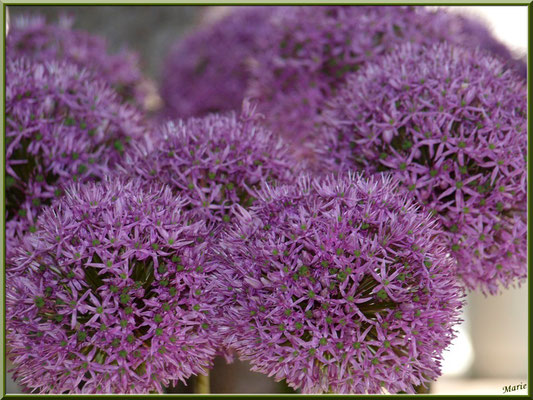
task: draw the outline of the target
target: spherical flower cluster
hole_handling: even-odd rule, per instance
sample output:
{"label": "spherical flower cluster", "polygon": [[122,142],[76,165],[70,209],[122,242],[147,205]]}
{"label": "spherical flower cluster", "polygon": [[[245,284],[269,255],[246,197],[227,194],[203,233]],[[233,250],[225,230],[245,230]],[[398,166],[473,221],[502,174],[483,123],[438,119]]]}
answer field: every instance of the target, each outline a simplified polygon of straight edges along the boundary
{"label": "spherical flower cluster", "polygon": [[164,387],[195,374],[202,373],[210,366],[216,349],[215,328],[211,323],[213,308],[209,277],[210,271],[205,262],[207,232],[202,222],[190,224],[183,211],[185,202],[174,196],[168,188],[143,189],[139,183],[114,180],[69,187],[64,196],[42,214],[37,231],[27,236],[8,261],[7,278],[6,320],[11,359],[14,364],[14,379],[28,391],[37,393],[133,393],[162,392]]}
{"label": "spherical flower cluster", "polygon": [[270,35],[262,37],[256,61],[253,65],[252,74],[247,95],[260,101],[260,111],[264,113],[271,129],[288,137],[299,147],[313,140],[320,132],[315,127],[320,124],[325,101],[344,83],[346,74],[356,71],[368,63],[408,42],[429,45],[439,42],[466,43],[475,48],[482,41],[496,44],[495,38],[485,39],[486,30],[481,39],[467,34],[468,21],[441,11],[431,11],[423,7],[377,6],[335,6],[313,7],[302,6],[281,8],[275,12],[271,18],[272,25]]}
{"label": "spherical flower cluster", "polygon": [[6,65],[6,206],[10,239],[32,228],[43,205],[49,204],[53,198],[61,195],[63,186],[73,181],[84,181],[90,179],[98,179],[108,174],[108,169],[114,165],[128,147],[129,139],[142,136],[141,117],[137,111],[120,103],[115,92],[103,81],[90,72],[64,62],[37,62],[26,59],[8,59]]}
{"label": "spherical flower cluster", "polygon": [[144,87],[146,83],[141,73],[137,54],[124,51],[114,55],[108,54],[108,47],[106,41],[102,37],[91,35],[85,32],[72,29],[73,19],[64,16],[55,24],[47,23],[43,16],[22,16],[14,19],[8,36],[6,40],[6,54],[8,58],[26,57],[38,61],[58,61],[62,60],[92,70],[109,83],[119,94],[123,100],[133,101],[142,106],[146,94]]}
{"label": "spherical flower cluster", "polygon": [[161,88],[161,92],[165,105],[164,113],[167,117],[180,118],[203,115],[212,112],[238,110],[243,100],[249,76],[249,62],[257,50],[257,39],[268,34],[269,29],[268,19],[274,7],[256,7],[236,7],[226,16],[210,25],[203,26],[192,32],[178,42],[171,51],[165,63]]}
{"label": "spherical flower cluster", "polygon": [[419,212],[412,202],[397,192],[397,185],[388,178],[378,177],[368,180],[354,175],[343,178],[303,179],[296,185],[264,189],[257,204],[242,213],[231,232],[224,235],[214,263],[219,285],[217,302],[228,309],[220,324],[227,345],[252,364],[252,369],[286,381],[292,387],[307,393],[347,393],[414,392],[413,385],[425,385],[440,374],[441,353],[454,336],[453,325],[457,323],[462,294],[456,281],[452,262],[438,238],[438,227],[428,213]]}
{"label": "spherical flower cluster", "polygon": [[278,181],[288,183],[297,167],[288,155],[282,141],[263,128],[258,120],[261,116],[255,113],[253,106],[246,102],[240,115],[222,115],[212,114],[202,118],[192,118],[164,124],[152,137],[151,142],[144,146],[139,146],[132,156],[126,155],[123,169],[128,173],[140,177],[147,182],[157,182],[171,186],[180,196],[189,201],[187,208],[198,218],[215,224],[228,223],[232,218],[237,204],[247,207],[253,203],[256,190],[266,182]]}
{"label": "spherical flower cluster", "polygon": [[322,159],[333,161],[333,168],[341,172],[357,166],[372,171],[390,171],[418,201],[437,215],[445,228],[449,248],[458,261],[458,271],[469,288],[496,294],[499,282],[505,287],[526,277],[527,237],[526,213],[527,95],[525,83],[499,61],[479,51],[471,51],[447,45],[437,45],[431,48],[407,45],[349,78],[347,84],[331,102],[324,118],[330,128]]}

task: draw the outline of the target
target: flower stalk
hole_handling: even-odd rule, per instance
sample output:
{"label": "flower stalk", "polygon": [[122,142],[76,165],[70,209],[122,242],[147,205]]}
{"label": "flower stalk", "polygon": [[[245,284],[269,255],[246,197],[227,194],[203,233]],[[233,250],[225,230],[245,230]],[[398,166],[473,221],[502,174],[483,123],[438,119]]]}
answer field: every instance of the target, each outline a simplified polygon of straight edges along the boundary
{"label": "flower stalk", "polygon": [[195,378],[194,393],[199,394],[209,394],[210,392],[210,381],[209,372],[206,372],[206,375],[200,374]]}

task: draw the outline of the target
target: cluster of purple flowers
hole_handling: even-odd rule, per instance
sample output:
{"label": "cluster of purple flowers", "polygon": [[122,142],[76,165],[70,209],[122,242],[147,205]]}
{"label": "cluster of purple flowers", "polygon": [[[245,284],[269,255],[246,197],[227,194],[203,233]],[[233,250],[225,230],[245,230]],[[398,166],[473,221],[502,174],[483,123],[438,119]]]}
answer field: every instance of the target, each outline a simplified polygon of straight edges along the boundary
{"label": "cluster of purple flowers", "polygon": [[108,54],[105,40],[71,28],[71,20],[63,17],[55,26],[38,17],[16,19],[7,37],[6,88],[6,313],[8,346],[14,379],[31,393],[163,393],[168,386],[209,371],[217,354],[236,354],[259,371],[306,393],[414,393],[439,377],[442,353],[454,338],[465,288],[493,294],[527,278],[527,131],[527,97],[522,64],[479,21],[422,7],[302,6],[296,7],[238,7],[224,17],[193,32],[177,43],[166,60],[161,88],[164,106],[152,121],[143,114],[143,78],[133,53]]}
{"label": "cluster of purple flowers", "polygon": [[397,184],[388,178],[378,177],[367,179],[351,175],[344,178],[317,180],[303,178],[295,185],[264,189],[257,204],[248,211],[243,210],[231,233],[221,240],[219,258],[214,264],[221,288],[218,303],[230,304],[221,324],[227,344],[252,363],[254,370],[268,374],[308,393],[379,393],[384,389],[394,393],[401,391],[413,393],[413,385],[424,385],[439,375],[439,361],[442,351],[453,337],[452,325],[457,322],[461,291],[455,280],[453,264],[438,239],[439,231],[436,222],[426,213],[420,212],[408,197],[397,192]]}
{"label": "cluster of purple flowers", "polygon": [[213,228],[217,229],[233,219],[237,205],[248,207],[254,202],[256,190],[266,183],[273,182],[289,183],[296,172],[297,166],[290,156],[283,142],[260,124],[261,115],[256,113],[252,104],[244,103],[242,112],[238,116],[234,114],[224,115],[212,114],[202,118],[194,118],[168,122],[155,131],[148,143],[139,146],[124,159],[124,171],[137,176],[146,182],[159,182],[170,186],[178,194],[189,201],[187,208],[194,217],[213,223]]}
{"label": "cluster of purple flowers", "polygon": [[11,58],[25,57],[37,61],[62,60],[94,71],[101,79],[105,79],[119,94],[123,99],[142,105],[146,94],[137,54],[125,51],[115,55],[108,54],[106,41],[101,37],[91,35],[85,32],[72,29],[73,19],[64,15],[56,24],[47,23],[44,17],[38,16],[23,16],[14,19],[6,40],[6,54]]}
{"label": "cluster of purple flowers", "polygon": [[438,39],[439,32],[428,32],[434,25],[430,21],[431,14],[418,7],[354,7],[332,6],[310,7],[301,6],[281,8],[272,16],[272,35],[263,38],[262,50],[258,55],[248,93],[252,97],[258,99],[273,128],[299,141],[307,138],[308,133],[313,132],[325,101],[344,79],[345,75],[358,70],[361,66],[405,41],[431,43]]}
{"label": "cluster of purple flowers", "polygon": [[7,273],[7,325],[10,356],[15,365],[14,376],[27,390],[40,393],[146,393],[150,391],[162,392],[164,387],[195,374],[204,373],[214,357],[216,346],[212,321],[215,314],[210,287],[210,268],[205,262],[207,230],[201,221],[190,225],[183,211],[185,201],[174,196],[168,188],[154,188],[147,190],[137,181],[114,180],[71,186],[64,197],[44,212],[35,233],[28,236],[12,257]]}
{"label": "cluster of purple flowers", "polygon": [[321,159],[341,173],[350,168],[362,168],[368,171],[390,171],[417,200],[438,216],[443,225],[450,250],[458,261],[458,273],[469,288],[498,293],[500,282],[505,287],[527,276],[527,233],[526,214],[527,205],[526,168],[527,134],[526,130],[527,94],[525,83],[499,61],[479,51],[472,51],[443,44],[425,48],[415,45],[407,45],[349,78],[348,83],[331,102],[324,118],[329,126]]}
{"label": "cluster of purple flowers", "polygon": [[321,123],[321,116],[328,98],[344,84],[346,76],[395,49],[403,43],[415,43],[429,45],[443,41],[473,47],[480,46],[494,52],[499,56],[511,57],[509,51],[490,34],[481,24],[464,17],[459,17],[440,11],[431,11],[423,7],[383,6],[335,6],[313,7],[281,7],[271,16],[272,28],[269,35],[263,36],[252,71],[252,77],[247,94],[261,101],[259,111],[264,113],[271,128],[294,140],[299,147],[304,140],[310,147],[320,131],[316,129]]}
{"label": "cluster of purple flowers", "polygon": [[129,141],[143,135],[142,117],[135,109],[122,104],[114,91],[102,80],[92,72],[62,61],[32,61],[26,58],[7,58],[6,69],[6,202],[8,239],[24,234],[28,230],[33,230],[40,209],[62,194],[63,186],[73,181],[83,181],[103,178],[129,147]]}

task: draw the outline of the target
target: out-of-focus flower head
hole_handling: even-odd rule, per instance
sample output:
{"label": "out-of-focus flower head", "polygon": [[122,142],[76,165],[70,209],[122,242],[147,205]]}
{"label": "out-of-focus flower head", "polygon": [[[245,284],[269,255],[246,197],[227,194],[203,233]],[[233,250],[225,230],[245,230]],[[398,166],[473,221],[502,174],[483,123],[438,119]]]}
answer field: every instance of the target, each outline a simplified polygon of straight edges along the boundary
{"label": "out-of-focus flower head", "polygon": [[424,45],[445,42],[468,45],[473,48],[479,46],[496,51],[500,57],[506,50],[489,32],[476,22],[441,10],[432,10],[419,6],[328,6],[318,7],[302,6],[298,7],[280,7],[272,14],[269,34],[261,37],[252,70],[247,96],[259,100],[259,110],[265,114],[268,125],[271,129],[287,137],[298,149],[307,144],[312,144],[318,135],[326,100],[343,84],[347,75],[374,61],[405,43],[418,43]]}
{"label": "out-of-focus flower head", "polygon": [[124,50],[117,54],[109,54],[107,44],[104,38],[90,34],[86,32],[73,29],[73,18],[64,15],[55,23],[47,23],[43,16],[34,16],[24,15],[13,19],[6,42],[6,54],[8,58],[26,57],[39,62],[63,60],[94,71],[100,78],[106,80],[117,92],[123,100],[130,101],[142,106],[146,95],[146,83],[141,73],[137,54]]}
{"label": "out-of-focus flower head", "polygon": [[508,47],[494,36],[489,26],[483,21],[471,16],[458,13],[439,13],[440,19],[433,22],[437,25],[441,25],[443,29],[448,29],[450,32],[450,40],[453,44],[473,49],[478,48],[486,52],[490,53],[493,57],[497,57],[508,68],[512,69],[525,80],[527,77],[527,64],[525,58],[517,58]]}
{"label": "out-of-focus flower head", "polygon": [[268,36],[269,28],[268,19],[275,7],[255,7],[233,7],[228,14],[210,24],[202,26],[192,31],[177,43],[171,51],[165,63],[163,77],[161,83],[161,92],[165,105],[163,113],[169,118],[184,118],[194,116],[201,116],[211,112],[239,111],[249,78],[249,63],[257,51],[257,40],[263,36]]}

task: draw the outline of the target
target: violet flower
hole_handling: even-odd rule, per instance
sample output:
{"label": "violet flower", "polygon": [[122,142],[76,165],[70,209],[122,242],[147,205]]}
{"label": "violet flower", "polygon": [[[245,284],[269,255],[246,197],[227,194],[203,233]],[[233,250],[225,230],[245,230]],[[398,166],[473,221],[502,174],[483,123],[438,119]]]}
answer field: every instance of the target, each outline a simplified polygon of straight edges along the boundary
{"label": "violet flower", "polygon": [[108,46],[104,38],[81,31],[72,29],[73,18],[62,16],[56,24],[47,23],[43,16],[32,16],[26,15],[13,19],[10,31],[6,41],[6,55],[10,58],[26,57],[36,61],[58,61],[63,60],[94,71],[97,75],[106,80],[119,94],[123,100],[132,101],[139,105],[143,104],[145,96],[145,81],[140,70],[138,55],[131,52],[125,51],[112,55],[108,53]]}
{"label": "violet flower", "polygon": [[276,7],[255,7],[234,7],[228,15],[210,25],[202,26],[191,32],[175,44],[166,60],[161,85],[161,92],[165,105],[163,113],[170,118],[184,118],[194,116],[200,116],[213,112],[238,111],[243,100],[249,77],[249,63],[257,50],[257,39],[268,34],[269,30],[268,18]]}
{"label": "violet flower", "polygon": [[527,93],[524,81],[496,59],[482,52],[442,45],[426,48],[414,45],[406,45],[397,51],[351,76],[338,95],[330,101],[330,109],[324,115],[329,130],[323,150],[322,160],[341,173],[356,166],[371,171],[390,171],[417,200],[438,216],[445,229],[448,247],[458,262],[458,273],[468,288],[493,294],[498,292],[500,283],[504,288],[527,277],[526,169],[527,149]]}
{"label": "violet flower", "polygon": [[214,263],[219,287],[217,304],[227,310],[219,325],[226,344],[237,351],[240,357],[251,362],[253,370],[287,381],[288,385],[305,393],[379,393],[383,391],[413,393],[415,385],[425,385],[439,375],[441,355],[454,336],[453,326],[458,322],[462,293],[455,279],[454,266],[439,238],[439,227],[428,213],[420,212],[408,197],[397,192],[397,184],[387,177],[375,177],[369,180],[349,174],[346,178],[309,179],[304,177],[295,185],[273,188],[265,187],[258,202],[247,211],[243,209],[231,232],[223,236]]}
{"label": "violet flower", "polygon": [[288,154],[283,142],[261,126],[259,120],[262,116],[254,112],[254,106],[245,101],[242,112],[238,116],[234,114],[222,115],[212,114],[202,118],[193,118],[164,123],[152,136],[146,145],[137,147],[135,152],[125,157],[123,168],[125,173],[140,177],[146,182],[157,182],[168,185],[178,194],[189,201],[187,208],[194,216],[211,224],[222,226],[231,221],[234,215],[236,204],[248,208],[254,201],[255,193],[264,183],[278,181],[284,183],[292,181],[292,177],[298,167]]}
{"label": "violet flower", "polygon": [[[247,95],[259,101],[259,110],[267,116],[266,122],[271,129],[283,135],[301,152],[301,147],[313,143],[320,134],[321,115],[325,107],[324,102],[341,87],[347,74],[354,72],[395,49],[403,43],[416,43],[428,45],[443,41],[458,44],[465,43],[471,47],[484,46],[491,50],[502,45],[488,33],[487,29],[481,32],[472,28],[473,21],[442,11],[433,11],[420,6],[301,6],[297,7],[280,7],[272,14],[269,34],[262,36],[253,66]],[[480,33],[480,37],[473,35],[472,31]],[[305,157],[309,156],[309,152],[302,152]]]}
{"label": "violet flower", "polygon": [[76,184],[69,187],[64,196],[43,212],[35,233],[27,236],[8,261],[6,284],[6,314],[9,357],[14,364],[14,379],[31,393],[136,393],[163,392],[164,387],[205,371],[212,363],[217,343],[214,337],[213,306],[209,278],[210,267],[205,264],[207,230],[202,222],[190,224],[183,210],[186,202],[174,196],[168,188],[143,189],[140,182],[124,182],[116,180],[97,183]]}
{"label": "violet flower", "polygon": [[43,206],[62,194],[63,186],[73,181],[85,181],[91,179],[102,179],[128,148],[130,139],[140,137],[143,132],[141,115],[131,107],[121,104],[115,92],[103,81],[90,72],[64,62],[37,62],[22,58],[18,59],[7,58],[6,69],[6,202],[8,240],[34,228],[35,219]]}

